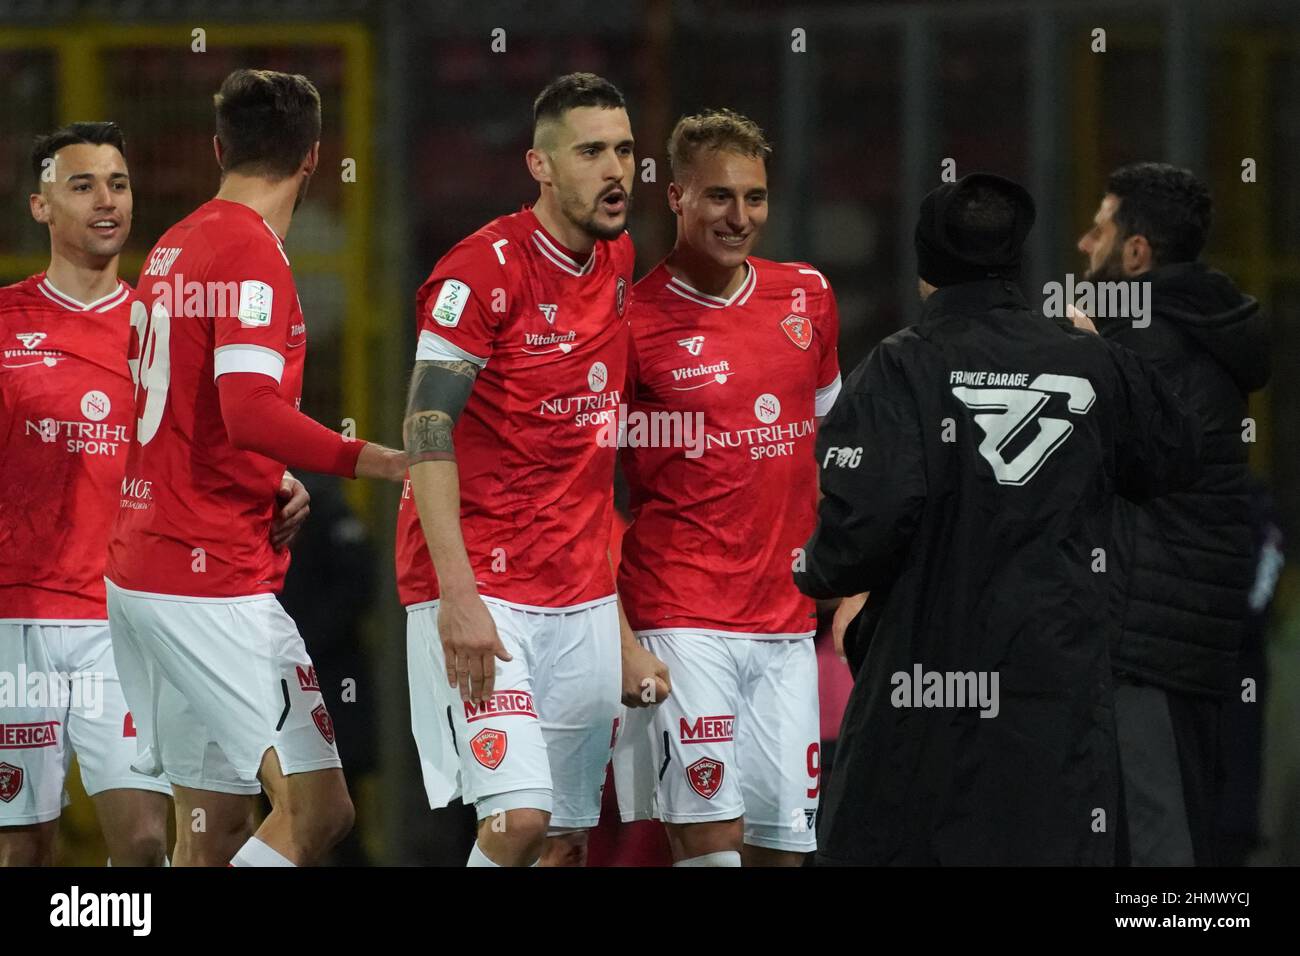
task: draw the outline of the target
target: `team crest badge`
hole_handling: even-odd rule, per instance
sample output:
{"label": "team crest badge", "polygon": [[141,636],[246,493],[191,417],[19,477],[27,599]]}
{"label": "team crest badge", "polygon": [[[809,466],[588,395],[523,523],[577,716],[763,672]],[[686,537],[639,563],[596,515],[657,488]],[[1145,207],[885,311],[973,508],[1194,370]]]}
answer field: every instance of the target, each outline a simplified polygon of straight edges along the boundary
{"label": "team crest badge", "polygon": [[619,316],[622,317],[625,311],[626,297],[626,279],[620,276],[617,280],[616,287],[616,309]]}
{"label": "team crest badge", "polygon": [[811,322],[808,317],[791,314],[781,321],[782,328],[793,343],[802,350],[807,350],[811,345],[813,334]]}
{"label": "team crest badge", "polygon": [[688,781],[693,790],[706,799],[712,799],[720,789],[723,780],[724,770],[724,763],[709,758],[701,758],[686,768]]}
{"label": "team crest badge", "polygon": [[335,733],[332,720],[324,704],[320,703],[312,710],[311,715],[320,733],[327,743],[333,745],[335,741]]}
{"label": "team crest badge", "polygon": [[475,759],[482,765],[490,770],[495,770],[503,761],[507,748],[507,736],[506,732],[490,728],[486,728],[474,736],[470,742],[470,749]]}
{"label": "team crest badge", "polygon": [[24,777],[23,769],[5,762],[0,762],[0,800],[8,804],[15,798],[22,788]]}

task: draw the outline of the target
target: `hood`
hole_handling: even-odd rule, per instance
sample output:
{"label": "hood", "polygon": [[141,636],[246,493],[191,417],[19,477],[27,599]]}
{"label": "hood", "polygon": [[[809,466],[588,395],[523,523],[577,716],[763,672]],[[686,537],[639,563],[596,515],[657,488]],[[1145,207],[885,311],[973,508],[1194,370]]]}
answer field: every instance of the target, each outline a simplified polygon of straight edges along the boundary
{"label": "hood", "polygon": [[1155,269],[1142,277],[1151,281],[1151,302],[1154,315],[1173,324],[1203,347],[1226,368],[1242,391],[1249,393],[1260,389],[1267,383],[1270,373],[1267,324],[1255,298],[1241,293],[1229,277],[1198,262],[1173,264]]}

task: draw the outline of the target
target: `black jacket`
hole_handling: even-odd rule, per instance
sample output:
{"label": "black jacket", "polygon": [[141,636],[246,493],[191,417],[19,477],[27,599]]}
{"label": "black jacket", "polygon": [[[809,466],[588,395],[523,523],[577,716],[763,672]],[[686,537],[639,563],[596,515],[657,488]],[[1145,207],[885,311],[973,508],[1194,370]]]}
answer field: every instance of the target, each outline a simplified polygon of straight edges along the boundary
{"label": "black jacket", "polygon": [[[1111,676],[1107,651],[1105,574],[1095,572],[1097,547],[1109,550],[1113,494],[1143,499],[1190,482],[1197,468],[1197,429],[1152,368],[1129,351],[1031,312],[1014,284],[990,280],[941,288],[927,300],[920,322],[885,339],[851,375],[816,439],[824,498],[797,585],[809,596],[830,598],[869,590],[879,616],[845,714],[819,832],[820,862],[866,864],[1109,864],[1113,861],[1118,781]],[[896,676],[918,666],[926,671],[998,673],[998,716],[983,718],[976,709],[895,707]]]}
{"label": "black jacket", "polygon": [[1203,695],[1219,695],[1233,687],[1255,563],[1247,457],[1250,445],[1242,439],[1248,393],[1264,386],[1269,374],[1265,322],[1254,299],[1239,292],[1228,277],[1197,262],[1165,266],[1141,277],[1150,284],[1151,325],[1136,329],[1129,320],[1100,325],[1102,335],[1139,353],[1157,367],[1197,418],[1202,434],[1203,473],[1190,489],[1138,506],[1123,501],[1116,508],[1115,612],[1120,626],[1113,632],[1112,663],[1117,672],[1174,690]]}

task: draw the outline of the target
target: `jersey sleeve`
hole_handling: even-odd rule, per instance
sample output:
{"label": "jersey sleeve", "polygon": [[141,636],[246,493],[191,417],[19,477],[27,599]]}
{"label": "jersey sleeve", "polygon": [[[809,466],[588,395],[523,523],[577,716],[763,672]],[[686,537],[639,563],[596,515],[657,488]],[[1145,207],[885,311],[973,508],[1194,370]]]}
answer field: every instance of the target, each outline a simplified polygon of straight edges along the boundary
{"label": "jersey sleeve", "polygon": [[927,494],[922,431],[912,396],[892,357],[880,345],[846,382],[845,393],[818,429],[816,444],[822,493],[817,526],[805,549],[806,565],[793,576],[800,591],[813,598],[844,596],[890,586],[901,567],[921,518]]}
{"label": "jersey sleeve", "polygon": [[250,241],[241,246],[216,250],[206,276],[211,288],[225,288],[224,302],[216,306],[213,317],[214,357],[214,379],[231,372],[262,373],[279,383],[285,366],[287,345],[292,335],[290,317],[298,298],[288,260],[269,234],[267,242]]}
{"label": "jersey sleeve", "polygon": [[1177,396],[1167,380],[1155,366],[1123,345],[1106,342],[1119,373],[1119,393],[1117,405],[1115,454],[1116,488],[1120,495],[1137,503],[1171,492],[1184,489],[1198,478],[1201,467],[1201,432],[1198,418]]}
{"label": "jersey sleeve", "polygon": [[417,294],[417,361],[470,361],[482,368],[488,363],[510,298],[511,291],[506,263],[510,251],[508,246],[495,246],[486,236],[474,236],[458,245],[440,260]]}
{"label": "jersey sleeve", "polygon": [[823,295],[818,319],[817,338],[820,350],[815,408],[815,415],[822,418],[829,412],[841,390],[841,376],[838,361],[839,320],[837,303],[833,291],[828,284]]}

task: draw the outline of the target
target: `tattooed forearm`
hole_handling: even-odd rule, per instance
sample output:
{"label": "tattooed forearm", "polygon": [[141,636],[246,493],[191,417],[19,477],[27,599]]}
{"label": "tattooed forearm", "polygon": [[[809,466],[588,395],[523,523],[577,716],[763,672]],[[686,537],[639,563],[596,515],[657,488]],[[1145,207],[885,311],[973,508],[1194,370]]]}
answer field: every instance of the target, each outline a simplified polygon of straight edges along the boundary
{"label": "tattooed forearm", "polygon": [[418,361],[413,372],[404,427],[405,448],[412,464],[433,460],[455,460],[452,431],[456,419],[464,407],[479,369],[474,363],[467,361]]}
{"label": "tattooed forearm", "polygon": [[446,413],[438,411],[416,413],[406,418],[404,430],[405,449],[412,464],[422,461],[437,460],[455,460],[452,432],[453,422]]}

